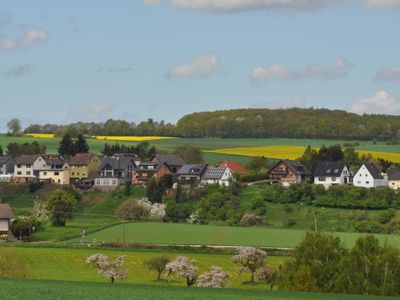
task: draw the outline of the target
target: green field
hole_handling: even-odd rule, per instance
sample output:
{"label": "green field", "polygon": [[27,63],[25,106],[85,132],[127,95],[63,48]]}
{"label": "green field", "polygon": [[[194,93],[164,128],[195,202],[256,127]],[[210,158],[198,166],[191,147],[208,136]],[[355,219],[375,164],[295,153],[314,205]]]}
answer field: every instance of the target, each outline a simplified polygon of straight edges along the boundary
{"label": "green field", "polygon": [[[303,230],[268,228],[263,227],[257,228],[237,227],[202,225],[197,225],[185,224],[138,222],[140,223],[129,223],[122,225],[118,225],[90,234],[85,237],[85,242],[90,243],[95,240],[97,243],[108,242],[124,242],[124,233],[126,243],[134,243],[192,245],[242,246],[284,247],[296,247],[306,232]],[[336,232],[331,234],[340,237],[347,247],[352,247],[358,237],[365,236],[365,234]],[[395,235],[376,234],[376,236],[383,244],[386,240],[397,246],[398,244],[400,237]],[[75,239],[69,242],[79,243],[79,239]]]}
{"label": "green field", "polygon": [[[359,146],[354,148],[361,150],[391,152],[400,152],[398,145],[386,145],[382,142],[374,143],[370,141],[354,141],[310,139],[295,139],[273,138],[247,138],[233,139],[211,138],[181,138],[177,139],[152,141],[151,144],[155,145],[159,150],[172,152],[178,145],[189,144],[197,146],[205,151],[222,149],[226,148],[247,147],[270,146],[278,145],[299,146],[306,146],[310,145],[316,147],[323,145],[342,144],[352,142],[358,142]],[[26,137],[9,137],[4,135],[0,135],[0,145],[5,149],[8,144],[12,142],[23,143],[37,141],[42,144],[45,144],[49,153],[56,153],[60,139],[59,138],[51,139],[41,139]],[[204,152],[205,159],[209,163],[214,163],[233,158],[240,163],[246,163],[250,157],[243,156],[219,154],[220,153],[210,153]],[[100,153],[105,142],[91,139],[88,141],[91,151],[96,153]],[[126,142],[123,144],[136,144],[131,142]],[[111,140],[107,143],[113,143]]]}
{"label": "green field", "polygon": [[348,300],[352,299],[356,300],[367,299],[365,300],[394,299],[389,297],[365,296],[330,294],[304,293],[272,292],[242,290],[224,289],[211,289],[189,288],[167,287],[159,287],[140,285],[117,284],[112,286],[108,284],[67,282],[59,281],[10,280],[0,280],[0,298],[10,300],[33,299],[49,300],[84,299],[88,300],[115,299],[124,299],[157,300],[163,299],[176,300],[201,300],[205,299],[210,300],[262,299],[285,300]]}

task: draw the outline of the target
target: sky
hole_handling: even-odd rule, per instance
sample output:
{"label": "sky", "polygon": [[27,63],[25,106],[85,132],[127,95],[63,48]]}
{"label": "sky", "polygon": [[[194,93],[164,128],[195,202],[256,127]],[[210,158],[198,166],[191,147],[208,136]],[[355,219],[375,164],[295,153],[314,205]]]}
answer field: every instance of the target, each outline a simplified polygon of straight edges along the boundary
{"label": "sky", "polygon": [[318,107],[341,109],[361,114],[366,113],[400,114],[400,0],[118,0],[68,0],[0,0],[0,131],[5,130],[7,121],[14,117],[20,118],[24,126],[34,123],[52,123],[61,124],[79,121],[103,121],[109,118],[124,119],[135,123],[151,118],[174,123],[184,115],[192,112],[239,108],[257,108]]}

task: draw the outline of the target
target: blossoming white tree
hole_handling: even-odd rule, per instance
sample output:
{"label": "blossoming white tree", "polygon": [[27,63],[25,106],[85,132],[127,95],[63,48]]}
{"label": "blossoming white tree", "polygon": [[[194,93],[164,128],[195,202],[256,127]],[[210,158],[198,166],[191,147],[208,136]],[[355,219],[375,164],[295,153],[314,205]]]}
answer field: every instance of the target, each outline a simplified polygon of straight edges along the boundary
{"label": "blossoming white tree", "polygon": [[188,258],[184,256],[180,256],[175,259],[175,260],[171,262],[166,265],[167,275],[169,277],[174,275],[178,278],[185,278],[187,286],[191,286],[195,284],[196,283],[197,275],[197,265],[196,267],[197,261],[195,260],[191,260]]}
{"label": "blossoming white tree", "polygon": [[230,284],[229,280],[230,278],[229,274],[224,271],[221,267],[213,266],[210,271],[199,276],[198,280],[197,281],[197,285],[198,287],[211,288],[225,288],[231,285]]}
{"label": "blossoming white tree", "polygon": [[250,282],[254,284],[254,279],[255,273],[258,269],[264,265],[265,260],[266,256],[266,252],[260,250],[253,247],[240,247],[236,249],[236,255],[232,257],[232,261],[237,264],[241,265],[238,270],[239,274],[246,272],[251,272],[251,278]]}
{"label": "blossoming white tree", "polygon": [[96,254],[87,258],[86,263],[94,265],[98,269],[98,273],[110,278],[112,284],[117,279],[123,279],[127,278],[127,271],[125,267],[125,256],[120,256],[113,260],[109,260],[107,256],[100,254]]}

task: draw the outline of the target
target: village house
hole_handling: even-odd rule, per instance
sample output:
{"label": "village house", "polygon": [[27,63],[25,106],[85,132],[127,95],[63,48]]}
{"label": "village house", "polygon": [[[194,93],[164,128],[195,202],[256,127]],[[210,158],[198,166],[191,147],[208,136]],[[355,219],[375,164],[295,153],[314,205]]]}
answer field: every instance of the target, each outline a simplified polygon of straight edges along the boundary
{"label": "village house", "polygon": [[117,158],[123,158],[121,157],[129,158],[133,160],[135,164],[135,166],[137,166],[139,165],[141,161],[140,157],[136,154],[132,153],[117,153],[112,156],[112,157]]}
{"label": "village house", "polygon": [[40,181],[52,183],[62,185],[70,185],[70,176],[69,165],[62,157],[55,155],[45,155],[43,157],[46,162],[47,166],[44,170],[39,171],[39,179]]}
{"label": "village house", "polygon": [[30,181],[38,177],[40,171],[48,169],[47,163],[44,158],[40,155],[21,155],[15,159],[14,174],[13,179],[15,182],[22,183]]}
{"label": "village house", "polygon": [[226,160],[224,161],[217,166],[220,168],[229,168],[232,173],[244,174],[248,172],[247,169],[240,164],[234,161],[230,160]]}
{"label": "village house", "polygon": [[199,184],[205,172],[206,172],[207,166],[206,164],[184,164],[177,173],[178,179],[179,182],[183,185],[192,185]]}
{"label": "village house", "polygon": [[149,182],[151,178],[156,177],[154,178],[159,178],[161,177],[172,173],[167,164],[166,163],[148,162],[141,162],[140,165],[135,168],[132,175],[132,183],[135,185],[147,185]]}
{"label": "village house", "polygon": [[353,181],[353,185],[359,187],[371,188],[375,187],[386,186],[388,185],[388,181],[387,174],[382,173],[375,165],[371,164],[363,164],[354,176]]}
{"label": "village house", "polygon": [[0,182],[7,182],[11,181],[12,177],[14,173],[14,165],[15,163],[13,158],[5,156],[0,156]]}
{"label": "village house", "polygon": [[323,185],[326,189],[333,185],[337,185],[350,184],[352,180],[351,174],[348,168],[344,162],[320,162],[317,166],[314,172],[314,184],[318,184]]}
{"label": "village house", "polygon": [[390,168],[387,173],[388,173],[388,185],[391,189],[398,190],[400,187],[400,168],[394,167],[396,168]]}
{"label": "village house", "polygon": [[176,174],[182,166],[186,163],[180,155],[174,154],[155,154],[150,160],[150,162],[165,163],[166,163],[169,168],[173,174]]}
{"label": "village house", "polygon": [[281,160],[274,165],[268,172],[268,179],[273,182],[281,182],[284,186],[288,186],[291,184],[300,183],[309,179],[312,173],[304,166],[300,162],[291,160]]}
{"label": "village house", "polygon": [[226,167],[219,168],[213,167],[209,167],[206,171],[201,180],[202,185],[203,184],[218,184],[222,186],[229,186],[233,177],[233,175],[230,169]]}
{"label": "village house", "polygon": [[11,226],[11,224],[14,218],[11,208],[9,204],[0,204],[0,235],[7,235],[8,237],[12,237]]}
{"label": "village house", "polygon": [[131,183],[132,177],[132,172],[136,166],[134,158],[127,156],[118,156],[114,157],[104,157],[97,176],[95,180],[95,187],[102,191],[110,191],[115,189],[119,186],[127,183]]}
{"label": "village house", "polygon": [[101,159],[97,155],[90,153],[80,153],[76,155],[68,162],[70,170],[70,180],[74,182],[95,178],[98,170],[101,164]]}

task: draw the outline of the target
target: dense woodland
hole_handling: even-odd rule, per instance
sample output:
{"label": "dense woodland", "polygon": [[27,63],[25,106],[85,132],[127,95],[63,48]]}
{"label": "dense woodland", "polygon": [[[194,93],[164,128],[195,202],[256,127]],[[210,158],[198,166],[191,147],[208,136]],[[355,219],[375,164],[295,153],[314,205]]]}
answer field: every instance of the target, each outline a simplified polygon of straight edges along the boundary
{"label": "dense woodland", "polygon": [[200,112],[187,115],[180,119],[176,125],[162,121],[158,122],[151,119],[138,124],[120,120],[109,120],[103,123],[78,123],[67,125],[32,125],[25,129],[25,133],[54,133],[61,136],[67,132],[74,136],[80,133],[88,135],[150,135],[188,137],[251,138],[266,138],[270,137],[293,138],[308,138],[378,140],[385,141],[389,143],[397,143],[400,138],[400,116],[376,115],[359,115],[338,110],[319,109],[311,108],[303,109],[297,108],[289,109],[242,109],[208,112]]}

